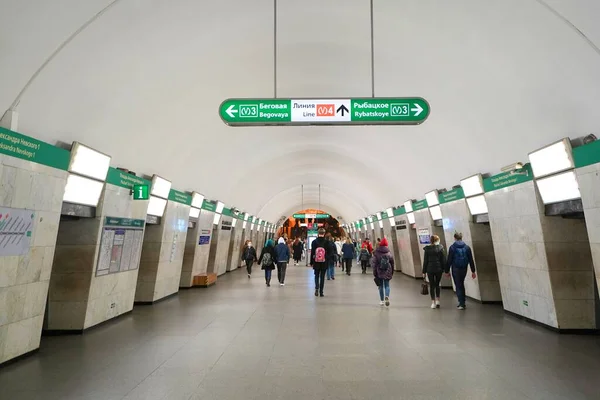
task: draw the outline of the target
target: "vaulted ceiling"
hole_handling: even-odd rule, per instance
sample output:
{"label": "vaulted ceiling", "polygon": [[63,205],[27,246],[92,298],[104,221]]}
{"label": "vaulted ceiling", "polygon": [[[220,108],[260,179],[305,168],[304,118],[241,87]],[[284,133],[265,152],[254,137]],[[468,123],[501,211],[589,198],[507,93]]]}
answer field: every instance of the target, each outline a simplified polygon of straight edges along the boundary
{"label": "vaulted ceiling", "polygon": [[[19,131],[52,143],[79,141],[113,156],[113,164],[149,175],[156,173],[170,180],[178,190],[195,190],[272,222],[300,208],[319,207],[348,222],[413,198],[420,198],[431,189],[449,187],[476,172],[494,172],[508,163],[525,159],[528,152],[562,137],[598,132],[600,97],[600,3],[595,0],[373,0],[374,85],[372,89],[370,0],[278,0],[274,30],[274,0],[85,0],[0,0],[0,112],[11,108],[19,113]],[[431,104],[431,117],[421,126],[349,127],[226,127],[218,116],[218,105],[228,97],[370,97],[373,88],[376,96],[422,96]]]}

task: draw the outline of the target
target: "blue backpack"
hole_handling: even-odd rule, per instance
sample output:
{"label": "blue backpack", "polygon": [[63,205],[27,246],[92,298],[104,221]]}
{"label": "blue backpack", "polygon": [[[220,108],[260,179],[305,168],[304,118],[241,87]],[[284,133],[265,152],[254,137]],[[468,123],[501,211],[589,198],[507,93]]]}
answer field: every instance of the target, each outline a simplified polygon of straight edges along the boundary
{"label": "blue backpack", "polygon": [[453,267],[460,268],[467,268],[469,263],[469,261],[467,253],[467,247],[465,246],[463,247],[455,247],[454,250],[453,258],[452,263]]}

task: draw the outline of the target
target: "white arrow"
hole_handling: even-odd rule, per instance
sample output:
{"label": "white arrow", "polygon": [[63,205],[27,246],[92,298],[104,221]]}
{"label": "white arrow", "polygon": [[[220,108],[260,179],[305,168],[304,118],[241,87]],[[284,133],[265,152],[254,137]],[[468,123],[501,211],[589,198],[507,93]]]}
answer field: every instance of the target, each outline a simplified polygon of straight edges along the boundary
{"label": "white arrow", "polygon": [[415,116],[419,116],[423,110],[423,109],[420,105],[415,103],[414,106],[416,108],[411,108],[411,111],[414,112],[415,112]]}
{"label": "white arrow", "polygon": [[231,104],[226,111],[227,114],[232,118],[236,117],[233,115],[239,111],[234,109],[235,105]]}

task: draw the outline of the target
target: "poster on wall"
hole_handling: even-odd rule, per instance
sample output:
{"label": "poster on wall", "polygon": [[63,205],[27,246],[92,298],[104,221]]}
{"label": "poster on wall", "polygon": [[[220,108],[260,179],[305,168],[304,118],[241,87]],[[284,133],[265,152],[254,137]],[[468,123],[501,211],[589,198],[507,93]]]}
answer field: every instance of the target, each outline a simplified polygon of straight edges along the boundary
{"label": "poster on wall", "polygon": [[422,244],[427,245],[431,244],[430,237],[430,232],[428,228],[423,228],[418,230],[418,235],[419,243]]}
{"label": "poster on wall", "polygon": [[143,239],[144,220],[140,220],[124,218],[106,217],[103,228],[97,265],[96,276],[100,276],[137,269],[139,264]]}
{"label": "poster on wall", "polygon": [[1,207],[0,210],[0,256],[18,256],[27,254],[30,247],[35,215],[31,210],[7,208]]}
{"label": "poster on wall", "polygon": [[210,235],[201,235],[199,238],[199,245],[206,245],[210,243]]}

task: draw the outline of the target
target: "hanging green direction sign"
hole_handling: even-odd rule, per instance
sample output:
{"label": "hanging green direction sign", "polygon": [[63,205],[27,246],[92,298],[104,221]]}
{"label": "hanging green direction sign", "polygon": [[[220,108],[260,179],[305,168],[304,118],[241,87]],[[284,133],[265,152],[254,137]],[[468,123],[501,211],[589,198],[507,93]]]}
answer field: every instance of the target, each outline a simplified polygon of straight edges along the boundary
{"label": "hanging green direction sign", "polygon": [[220,105],[219,112],[220,116],[225,123],[230,126],[299,125],[376,125],[380,124],[399,125],[416,125],[425,121],[430,113],[430,106],[425,99],[418,97],[412,98],[367,98],[345,99],[227,99]]}
{"label": "hanging green direction sign", "polygon": [[330,218],[330,215],[328,214],[295,214],[294,213],[293,218],[298,219],[306,219],[304,218],[313,219],[325,219]]}

